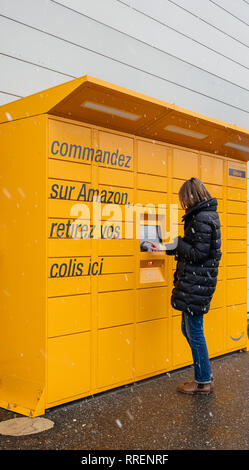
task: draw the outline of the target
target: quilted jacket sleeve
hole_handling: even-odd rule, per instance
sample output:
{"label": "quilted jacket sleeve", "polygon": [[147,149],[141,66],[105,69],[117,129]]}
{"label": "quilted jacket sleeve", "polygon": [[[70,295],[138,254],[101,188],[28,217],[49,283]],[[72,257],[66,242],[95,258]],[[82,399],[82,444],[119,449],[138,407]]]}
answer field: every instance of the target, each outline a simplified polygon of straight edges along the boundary
{"label": "quilted jacket sleeve", "polygon": [[212,226],[208,223],[200,219],[196,218],[191,222],[190,232],[191,238],[188,237],[178,238],[177,254],[182,258],[196,262],[200,262],[208,258],[210,249],[212,232]]}
{"label": "quilted jacket sleeve", "polygon": [[177,248],[179,237],[176,237],[177,239],[178,240],[174,239],[173,243],[168,243],[165,245],[166,249],[166,254],[169,255],[176,255],[177,251]]}

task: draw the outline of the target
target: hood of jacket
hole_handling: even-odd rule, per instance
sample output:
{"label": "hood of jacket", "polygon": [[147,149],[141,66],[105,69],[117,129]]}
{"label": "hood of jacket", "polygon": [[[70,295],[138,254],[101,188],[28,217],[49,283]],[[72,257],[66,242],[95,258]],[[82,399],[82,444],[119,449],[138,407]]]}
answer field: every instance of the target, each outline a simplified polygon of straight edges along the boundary
{"label": "hood of jacket", "polygon": [[218,202],[216,198],[212,198],[202,201],[189,209],[182,217],[183,222],[184,221],[189,217],[192,215],[204,210],[205,211],[217,211],[217,206]]}

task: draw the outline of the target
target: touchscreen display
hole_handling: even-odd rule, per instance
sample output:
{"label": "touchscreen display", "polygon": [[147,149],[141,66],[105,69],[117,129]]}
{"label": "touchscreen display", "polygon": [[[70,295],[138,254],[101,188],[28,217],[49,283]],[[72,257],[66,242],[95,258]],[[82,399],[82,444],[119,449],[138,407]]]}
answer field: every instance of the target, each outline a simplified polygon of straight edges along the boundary
{"label": "touchscreen display", "polygon": [[141,225],[140,228],[140,242],[148,240],[161,243],[162,242],[161,233],[161,227],[158,225]]}

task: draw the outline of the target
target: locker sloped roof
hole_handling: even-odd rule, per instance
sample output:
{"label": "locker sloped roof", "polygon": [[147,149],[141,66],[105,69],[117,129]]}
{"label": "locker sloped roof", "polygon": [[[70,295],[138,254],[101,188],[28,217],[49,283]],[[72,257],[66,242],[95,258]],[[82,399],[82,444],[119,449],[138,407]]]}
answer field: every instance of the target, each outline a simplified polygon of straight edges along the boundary
{"label": "locker sloped roof", "polygon": [[11,121],[37,115],[44,114],[59,116],[108,128],[152,139],[229,157],[245,161],[249,160],[249,130],[190,111],[168,103],[90,76],[84,76],[29,96],[0,107],[0,123]]}

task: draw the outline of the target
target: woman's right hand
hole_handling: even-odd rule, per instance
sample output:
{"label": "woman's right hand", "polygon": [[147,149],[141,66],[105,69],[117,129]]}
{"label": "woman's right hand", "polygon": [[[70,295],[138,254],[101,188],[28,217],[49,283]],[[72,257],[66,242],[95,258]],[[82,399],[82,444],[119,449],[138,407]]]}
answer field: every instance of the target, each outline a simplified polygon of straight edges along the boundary
{"label": "woman's right hand", "polygon": [[155,242],[149,241],[146,242],[150,244],[150,247],[151,251],[162,251],[161,244]]}

